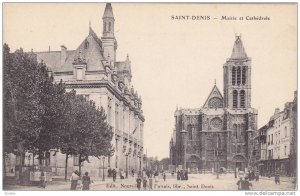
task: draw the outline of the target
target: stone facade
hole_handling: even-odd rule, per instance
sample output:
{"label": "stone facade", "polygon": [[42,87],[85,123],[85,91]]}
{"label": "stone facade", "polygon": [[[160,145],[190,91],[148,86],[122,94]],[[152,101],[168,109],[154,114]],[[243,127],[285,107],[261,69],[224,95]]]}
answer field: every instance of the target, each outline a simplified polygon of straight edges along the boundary
{"label": "stone facade", "polygon": [[[131,63],[128,54],[124,61],[117,61],[116,57],[117,43],[114,33],[114,17],[111,4],[107,2],[103,17],[103,33],[100,40],[90,25],[88,35],[80,44],[76,50],[67,50],[67,46],[61,46],[61,51],[36,52],[38,61],[46,64],[49,70],[49,75],[53,74],[54,82],[64,81],[67,91],[76,90],[77,94],[82,95],[88,100],[93,100],[98,107],[102,106],[106,113],[108,122],[111,126],[114,133],[112,141],[115,151],[111,157],[105,157],[104,166],[102,160],[91,157],[89,163],[85,161],[82,168],[82,172],[89,171],[92,177],[102,177],[102,169],[114,168],[126,171],[126,164],[129,172],[133,169],[137,171],[143,168],[143,138],[144,132],[143,128],[145,119],[143,115],[141,98],[134,89],[131,83],[132,76],[131,69]],[[43,163],[39,163],[35,157],[34,164],[41,164],[51,166],[54,175],[64,175],[65,159],[65,155],[60,153],[52,156],[54,152],[50,152],[48,159]],[[70,157],[68,164],[68,176],[74,169],[78,169],[78,157]],[[32,155],[28,154],[26,156],[25,165],[33,165]],[[7,169],[8,171],[14,166],[11,164]]]}
{"label": "stone facade", "polygon": [[277,169],[283,175],[296,175],[296,169],[297,139],[296,135],[297,131],[297,94],[295,91],[295,97],[293,102],[287,102],[285,105],[284,110],[280,111],[277,107],[274,113],[270,118],[269,122],[258,130],[259,134],[257,137],[260,147],[260,159],[257,163],[261,173],[264,175],[273,175]]}
{"label": "stone facade", "polygon": [[219,168],[223,167],[229,170],[235,170],[236,168],[243,170],[248,166],[252,164],[254,157],[254,139],[257,128],[257,110],[251,107],[251,60],[246,53],[240,36],[236,36],[231,57],[226,62],[223,66],[224,88],[224,98],[215,84],[213,88],[202,108],[196,109],[176,109],[175,114],[175,127],[170,144],[170,152],[171,164],[190,170],[190,172],[195,172],[203,170],[215,171]]}

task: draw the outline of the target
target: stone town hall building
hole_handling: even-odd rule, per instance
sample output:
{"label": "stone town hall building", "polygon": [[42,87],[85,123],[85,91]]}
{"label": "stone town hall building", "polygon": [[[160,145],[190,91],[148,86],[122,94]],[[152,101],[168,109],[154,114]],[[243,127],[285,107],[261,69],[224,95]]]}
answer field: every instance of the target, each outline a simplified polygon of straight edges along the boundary
{"label": "stone town hall building", "polygon": [[[76,50],[67,50],[66,46],[61,46],[61,51],[57,51],[37,52],[38,61],[43,61],[47,66],[49,70],[49,74],[53,74],[55,82],[62,80],[66,85],[68,91],[75,89],[77,94],[83,95],[87,99],[93,100],[97,106],[102,106],[106,113],[108,122],[112,127],[114,133],[112,141],[115,151],[111,157],[105,157],[104,169],[113,168],[122,169],[125,173],[126,169],[126,159],[129,172],[134,168],[137,172],[142,166],[143,162],[142,158],[143,154],[143,124],[145,120],[142,111],[142,100],[131,84],[132,75],[131,68],[131,63],[128,56],[124,57],[125,61],[117,61],[116,57],[117,43],[114,33],[114,25],[115,21],[111,4],[107,2],[103,17],[103,32],[101,40],[96,34],[90,26],[89,33]],[[54,151],[46,155],[47,158],[44,164],[52,168],[53,175],[64,175],[65,159],[65,155],[58,153],[53,157]],[[83,172],[88,171],[92,177],[102,177],[103,161],[96,158],[91,158],[89,163],[85,161],[82,168]],[[78,157],[70,157],[68,165],[68,176],[74,169],[78,169]],[[28,153],[24,165],[31,165],[33,161]],[[33,163],[38,164],[36,157]]]}
{"label": "stone town hall building", "polygon": [[203,170],[215,171],[221,167],[232,170],[238,168],[241,170],[250,165],[255,153],[253,141],[254,135],[257,129],[257,110],[251,107],[251,60],[247,55],[240,36],[236,36],[231,56],[223,66],[223,78],[224,83],[223,96],[215,84],[212,90],[203,106],[199,109],[176,109],[175,114],[175,127],[172,138],[170,142],[170,154],[171,164],[175,165],[179,168],[187,169],[193,172]]}

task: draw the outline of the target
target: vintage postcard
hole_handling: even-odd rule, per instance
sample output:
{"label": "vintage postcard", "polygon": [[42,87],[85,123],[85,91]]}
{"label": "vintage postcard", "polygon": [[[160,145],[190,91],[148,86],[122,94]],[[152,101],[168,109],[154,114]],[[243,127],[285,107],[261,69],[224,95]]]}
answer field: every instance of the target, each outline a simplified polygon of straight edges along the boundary
{"label": "vintage postcard", "polygon": [[297,3],[291,3],[3,3],[3,68],[3,130],[2,134],[3,176],[3,189],[7,195],[22,191],[129,191],[218,191],[274,191],[292,196],[298,189],[297,174]]}

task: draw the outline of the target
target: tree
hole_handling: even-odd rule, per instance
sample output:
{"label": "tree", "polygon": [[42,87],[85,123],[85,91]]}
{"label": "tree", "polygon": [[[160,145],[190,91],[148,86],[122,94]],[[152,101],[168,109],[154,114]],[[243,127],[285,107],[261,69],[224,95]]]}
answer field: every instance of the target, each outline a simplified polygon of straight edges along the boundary
{"label": "tree", "polygon": [[43,108],[39,103],[39,98],[38,94],[39,90],[37,78],[39,73],[37,67],[36,56],[32,53],[24,53],[22,49],[17,50],[14,54],[9,53],[9,48],[5,43],[4,48],[4,60],[3,64],[4,68],[4,77],[5,83],[3,91],[4,91],[4,130],[5,140],[4,138],[5,153],[13,153],[21,156],[21,165],[23,165],[25,151],[32,151],[34,148],[34,144],[41,129],[41,117],[44,113]]}

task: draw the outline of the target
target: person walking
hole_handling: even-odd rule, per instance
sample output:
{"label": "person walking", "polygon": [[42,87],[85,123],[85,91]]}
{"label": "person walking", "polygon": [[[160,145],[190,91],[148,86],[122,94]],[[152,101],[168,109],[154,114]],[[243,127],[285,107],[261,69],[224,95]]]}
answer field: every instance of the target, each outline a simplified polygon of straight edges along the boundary
{"label": "person walking", "polygon": [[146,190],[147,188],[147,180],[145,176],[143,179],[143,189]]}
{"label": "person walking", "polygon": [[141,189],[141,183],[142,181],[140,177],[138,176],[136,180],[137,184],[138,191],[139,190]]}
{"label": "person walking", "polygon": [[166,175],[164,171],[163,176],[163,180],[166,181]]}
{"label": "person walking", "polygon": [[181,177],[181,174],[179,170],[177,172],[177,180],[181,180],[180,175]]}
{"label": "person walking", "polygon": [[275,176],[275,184],[278,184],[276,183],[280,184],[280,176],[278,171],[276,171]]}
{"label": "person walking", "polygon": [[46,187],[45,176],[44,172],[42,171],[41,172],[40,181],[40,185],[43,189],[44,188]]}
{"label": "person walking", "polygon": [[238,190],[242,190],[242,186],[243,180],[241,176],[240,178],[236,184],[238,185]]}
{"label": "person walking", "polygon": [[116,174],[117,176],[116,171],[114,168],[112,171],[113,182],[117,181],[116,180]]}
{"label": "person walking", "polygon": [[252,188],[252,185],[249,181],[245,179],[244,181],[243,179],[242,186],[242,190],[250,190],[250,185]]}
{"label": "person walking", "polygon": [[82,190],[89,190],[90,188],[90,182],[91,184],[90,176],[88,176],[88,172],[85,172],[85,176],[82,177],[82,186],[83,184]]}
{"label": "person walking", "polygon": [[77,170],[75,170],[72,174],[70,178],[71,184],[71,188],[69,189],[73,190],[76,190],[77,185],[79,178],[80,178]]}

